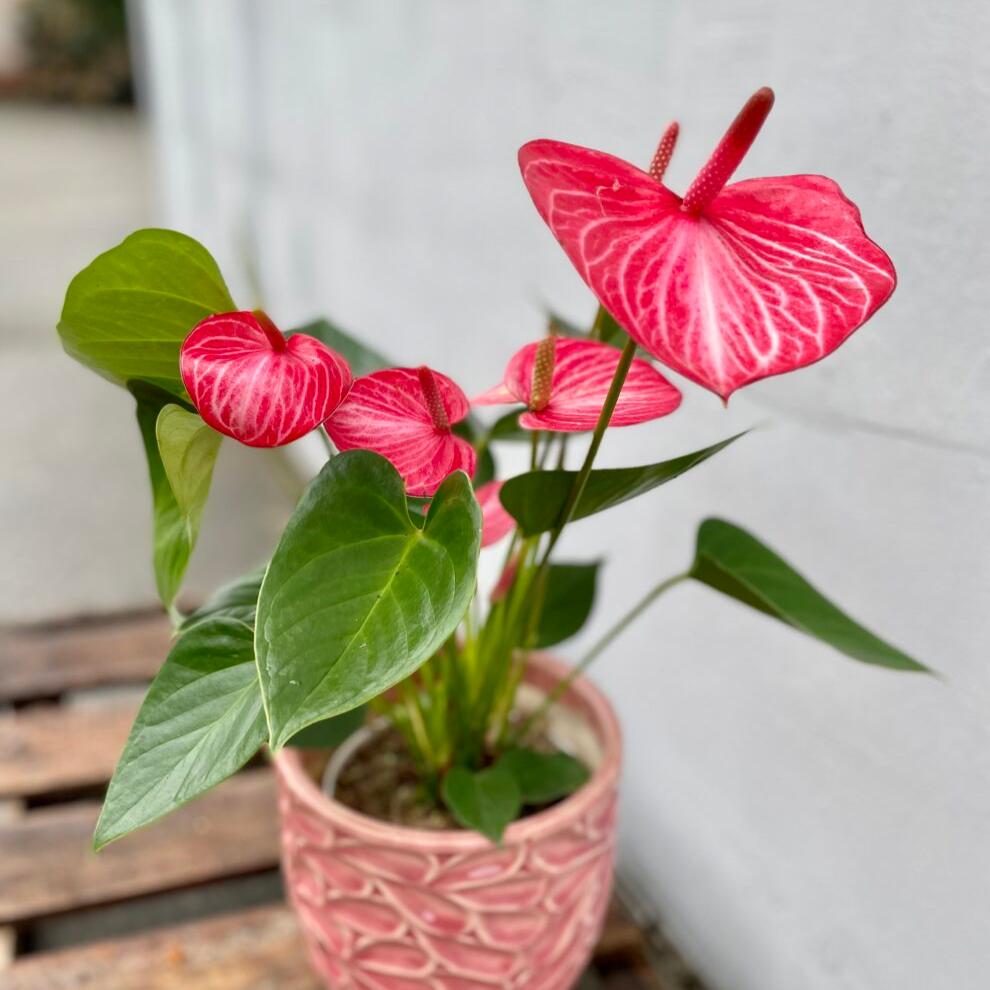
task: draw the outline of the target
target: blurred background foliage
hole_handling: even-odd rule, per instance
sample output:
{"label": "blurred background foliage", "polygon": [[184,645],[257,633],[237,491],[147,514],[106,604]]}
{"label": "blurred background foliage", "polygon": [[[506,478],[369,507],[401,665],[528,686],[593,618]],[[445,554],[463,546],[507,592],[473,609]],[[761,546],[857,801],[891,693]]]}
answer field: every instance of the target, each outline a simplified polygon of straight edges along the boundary
{"label": "blurred background foliage", "polygon": [[61,102],[92,104],[125,104],[133,102],[133,86],[128,39],[125,0],[24,0],[18,12],[17,31],[22,43],[22,60],[19,69],[6,83],[11,95]]}

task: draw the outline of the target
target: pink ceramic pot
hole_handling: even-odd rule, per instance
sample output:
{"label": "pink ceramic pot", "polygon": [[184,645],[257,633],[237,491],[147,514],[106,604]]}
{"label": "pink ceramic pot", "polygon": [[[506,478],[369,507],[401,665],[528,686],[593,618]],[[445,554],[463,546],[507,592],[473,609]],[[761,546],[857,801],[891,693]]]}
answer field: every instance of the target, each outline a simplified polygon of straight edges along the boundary
{"label": "pink ceramic pot", "polygon": [[[298,754],[287,748],[276,756],[282,819],[283,869],[289,897],[300,919],[313,964],[332,990],[492,990],[493,986],[515,990],[570,990],[585,967],[600,933],[611,890],[616,823],[616,792],[621,756],[620,731],[611,705],[589,681],[581,678],[562,701],[566,709],[579,716],[586,735],[589,728],[601,759],[585,787],[553,807],[509,826],[501,847],[470,831],[429,831],[396,826],[362,815],[326,797],[303,770]],[[567,667],[549,658],[534,658],[527,681],[545,691],[566,673]]]}

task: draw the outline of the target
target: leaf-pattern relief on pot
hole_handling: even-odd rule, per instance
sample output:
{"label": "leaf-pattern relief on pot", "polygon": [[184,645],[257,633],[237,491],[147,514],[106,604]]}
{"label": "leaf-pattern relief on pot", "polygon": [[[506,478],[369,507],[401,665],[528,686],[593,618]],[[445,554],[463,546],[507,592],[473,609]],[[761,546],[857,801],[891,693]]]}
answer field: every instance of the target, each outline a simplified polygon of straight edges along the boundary
{"label": "leaf-pattern relief on pot", "polygon": [[[295,753],[289,748],[276,755],[282,814],[284,872],[289,897],[298,913],[314,967],[333,990],[569,990],[584,970],[600,932],[611,891],[619,749],[618,729],[607,703],[590,684],[581,684],[581,693],[594,696],[581,707],[603,739],[605,759],[579,793],[546,811],[510,826],[502,846],[493,846],[477,834],[462,831],[428,832],[394,826],[362,816],[327,799],[304,773]],[[541,657],[539,663],[555,672],[558,665]]]}

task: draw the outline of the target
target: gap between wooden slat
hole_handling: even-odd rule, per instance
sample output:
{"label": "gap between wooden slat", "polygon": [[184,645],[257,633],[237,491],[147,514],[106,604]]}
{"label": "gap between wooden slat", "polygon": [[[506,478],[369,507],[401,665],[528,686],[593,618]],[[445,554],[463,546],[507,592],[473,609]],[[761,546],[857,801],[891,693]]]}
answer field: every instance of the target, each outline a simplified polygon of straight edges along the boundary
{"label": "gap between wooden slat", "polygon": [[273,772],[268,769],[243,772],[160,822],[116,842],[97,854],[91,850],[91,838],[99,810],[97,802],[87,802],[43,808],[26,813],[20,820],[0,826],[0,927],[96,905],[112,903],[159,891],[189,887],[226,877],[247,874],[274,867],[278,861],[278,823]]}
{"label": "gap between wooden slat", "polygon": [[70,690],[103,685],[138,682],[150,679],[157,671],[167,655],[171,640],[171,630],[166,617],[159,612],[143,611],[102,620],[80,620],[72,624],[0,630],[0,702],[16,702],[56,696]]}
{"label": "gap between wooden slat", "polygon": [[[102,990],[283,990],[322,990],[322,985],[310,971],[298,926],[288,906],[278,905],[248,910],[125,938],[106,941],[18,960],[4,978],[4,990],[64,990],[81,987],[98,987]],[[595,953],[596,962],[607,967],[596,983],[608,987],[656,987],[645,970],[641,950],[643,938],[620,906],[612,905],[601,941]]]}
{"label": "gap between wooden slat", "polygon": [[136,703],[116,703],[96,707],[47,705],[32,707],[0,716],[0,798],[51,795],[105,783],[112,774],[137,711]]}
{"label": "gap between wooden slat", "polygon": [[64,990],[89,986],[101,990],[294,990],[323,990],[323,986],[310,969],[297,925],[289,909],[279,904],[117,940],[21,959],[2,976],[3,990]]}

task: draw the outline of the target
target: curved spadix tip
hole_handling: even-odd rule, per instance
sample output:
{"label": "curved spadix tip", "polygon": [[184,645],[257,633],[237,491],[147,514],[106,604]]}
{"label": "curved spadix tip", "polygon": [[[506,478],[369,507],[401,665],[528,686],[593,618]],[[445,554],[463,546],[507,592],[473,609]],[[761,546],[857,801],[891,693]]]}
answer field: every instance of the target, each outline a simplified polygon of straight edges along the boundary
{"label": "curved spadix tip", "polygon": [[682,202],[682,208],[685,212],[698,214],[703,211],[720,192],[741,162],[757,136],[772,108],[775,97],[771,87],[762,87],[751,96],[730,125],[720,142],[687,191]]}

